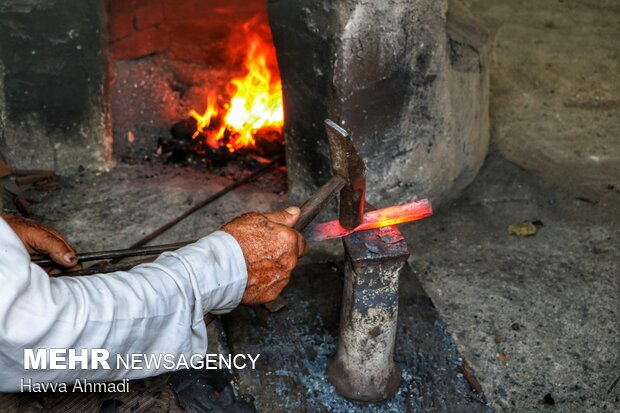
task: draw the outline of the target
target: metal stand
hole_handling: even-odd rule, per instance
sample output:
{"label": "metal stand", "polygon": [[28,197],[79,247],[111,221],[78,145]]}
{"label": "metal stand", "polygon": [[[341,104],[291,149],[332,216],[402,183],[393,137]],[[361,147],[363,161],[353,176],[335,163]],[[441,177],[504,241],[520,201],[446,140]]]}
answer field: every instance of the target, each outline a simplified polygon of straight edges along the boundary
{"label": "metal stand", "polygon": [[327,371],[329,379],[339,394],[349,399],[365,402],[375,402],[389,399],[398,389],[400,381],[400,367],[393,361],[398,310],[398,285],[400,271],[409,255],[407,246],[399,230],[394,226],[379,229],[354,233],[344,238],[345,254],[345,280],[340,321],[340,330],[337,354],[328,364]]}

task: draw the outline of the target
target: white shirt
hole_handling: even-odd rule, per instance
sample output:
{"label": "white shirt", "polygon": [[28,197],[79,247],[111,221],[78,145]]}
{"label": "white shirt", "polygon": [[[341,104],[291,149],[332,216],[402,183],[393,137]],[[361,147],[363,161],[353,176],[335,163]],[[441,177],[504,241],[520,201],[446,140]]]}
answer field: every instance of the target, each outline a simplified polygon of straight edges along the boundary
{"label": "white shirt", "polygon": [[24,245],[4,220],[0,219],[0,391],[20,391],[22,377],[40,382],[73,382],[77,379],[100,381],[141,378],[158,374],[165,370],[143,370],[113,369],[83,370],[79,369],[45,370],[24,369],[24,348],[41,349],[60,348],[93,349],[106,348],[110,353],[110,360],[116,360],[116,355],[139,354],[182,354],[189,359],[194,354],[205,354],[207,349],[207,334],[203,316],[209,312],[218,314],[230,311],[238,305],[246,288],[247,270],[241,248],[232,236],[222,231],[217,231],[195,243],[172,252],[162,254],[154,263],[138,265],[129,271],[78,277],[50,277],[38,266],[32,263]]}

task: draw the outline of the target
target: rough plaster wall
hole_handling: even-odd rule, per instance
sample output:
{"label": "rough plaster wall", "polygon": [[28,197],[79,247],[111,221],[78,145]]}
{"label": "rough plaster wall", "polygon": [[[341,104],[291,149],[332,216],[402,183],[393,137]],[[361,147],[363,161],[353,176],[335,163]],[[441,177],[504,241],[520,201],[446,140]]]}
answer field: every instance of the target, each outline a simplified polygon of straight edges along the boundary
{"label": "rough plaster wall", "polygon": [[[382,206],[417,197],[430,197],[437,205],[457,195],[475,176],[485,156],[488,142],[488,73],[486,69],[486,51],[483,33],[477,30],[478,23],[456,14],[450,17],[456,24],[446,21],[447,1],[372,2],[357,0],[337,2],[281,1],[273,0],[267,3],[284,85],[285,127],[290,192],[293,199],[304,197],[330,176],[329,157],[322,121],[327,115],[344,124],[367,166],[368,200]],[[458,33],[452,33],[451,26],[459,28]]]}
{"label": "rough plaster wall", "polygon": [[472,11],[482,21],[492,34],[491,81],[491,95],[492,141],[505,157],[524,168],[565,187],[601,200],[604,192],[617,190],[620,185],[620,26],[620,3],[616,0],[557,0],[551,1],[525,0],[466,0]]}
{"label": "rough plaster wall", "polygon": [[0,151],[8,163],[16,167],[52,168],[61,171],[82,165],[87,166],[98,166],[102,164],[104,153],[104,129],[103,94],[104,63],[101,44],[101,23],[102,3],[98,0],[77,1],[69,0],[5,0],[0,5],[0,60],[4,69],[0,83],[0,128]]}
{"label": "rough plaster wall", "polygon": [[[1,93],[4,89],[4,67],[2,62],[0,59],[0,138],[0,142],[4,142],[6,133],[6,115],[5,108],[4,95],[5,94]],[[4,157],[0,149],[0,159],[3,159]],[[1,49],[0,54],[2,54]]]}

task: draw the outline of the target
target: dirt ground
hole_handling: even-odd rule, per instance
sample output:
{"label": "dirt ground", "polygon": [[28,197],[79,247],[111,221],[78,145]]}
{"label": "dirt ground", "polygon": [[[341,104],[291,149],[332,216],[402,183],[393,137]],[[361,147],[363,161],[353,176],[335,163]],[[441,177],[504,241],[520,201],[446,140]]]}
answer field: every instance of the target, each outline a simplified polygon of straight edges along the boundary
{"label": "dirt ground", "polygon": [[[612,411],[618,406],[618,350],[620,346],[618,327],[620,232],[619,196],[613,189],[605,200],[596,200],[542,183],[539,178],[510,162],[494,150],[477,179],[456,202],[436,210],[434,216],[417,223],[401,225],[411,252],[410,265],[437,309],[439,322],[456,345],[455,354],[468,362],[481,383],[490,409],[511,412],[545,411],[551,406],[562,412],[593,412]],[[104,174],[88,172],[60,179],[64,189],[32,193],[37,218],[62,230],[80,251],[125,246],[228,182],[229,178],[163,165],[124,165]],[[157,241],[163,243],[195,238],[218,228],[221,224],[249,208],[265,211],[286,204],[283,171],[275,171],[204,208]],[[413,367],[402,378],[404,388],[423,389],[427,379],[416,375],[415,360],[403,356],[415,352],[417,336],[409,334],[420,321],[413,308],[420,303],[415,294],[408,296],[409,280],[402,280],[400,327],[396,343],[399,356]],[[304,266],[325,262],[342,262],[342,247],[338,241],[311,244],[310,254],[301,261]],[[509,234],[508,226],[528,220],[537,222],[537,234],[523,239]],[[234,349],[252,344],[242,340],[245,335],[238,332],[228,337],[228,345]],[[268,337],[270,341],[291,340],[286,328]],[[457,411],[439,403],[425,405],[422,400],[416,407],[432,406],[431,411]],[[311,296],[323,301],[332,289],[319,288]],[[237,326],[249,337],[255,321]],[[347,403],[331,405],[337,411],[351,411]],[[291,314],[303,303],[289,302]],[[273,370],[281,360],[264,367]],[[299,289],[288,293],[299,297]]]}
{"label": "dirt ground", "polygon": [[[492,154],[477,180],[458,201],[440,210],[431,219],[412,224],[405,231],[412,253],[411,263],[456,340],[459,349],[475,370],[490,401],[501,412],[518,412],[544,411],[551,405],[543,400],[553,401],[558,412],[589,412],[618,411],[620,390],[617,386],[620,340],[618,329],[620,293],[620,214],[617,203],[600,202],[544,185],[534,176],[496,154]],[[509,235],[508,226],[524,221],[539,221],[536,235],[527,237]],[[611,196],[619,198],[618,194],[610,190]]]}

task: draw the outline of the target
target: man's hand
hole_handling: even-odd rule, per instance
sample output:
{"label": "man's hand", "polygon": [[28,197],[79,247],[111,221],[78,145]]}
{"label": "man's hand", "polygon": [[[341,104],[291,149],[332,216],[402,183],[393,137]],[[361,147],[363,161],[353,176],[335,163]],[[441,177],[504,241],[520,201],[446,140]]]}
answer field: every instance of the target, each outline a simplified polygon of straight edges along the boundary
{"label": "man's hand", "polygon": [[49,257],[58,264],[65,267],[74,267],[77,263],[76,252],[69,244],[60,232],[50,227],[26,219],[11,215],[3,215],[2,217],[9,225],[21,240],[30,255],[41,254]]}
{"label": "man's hand", "polygon": [[245,259],[248,272],[248,279],[246,289],[242,299],[242,303],[251,305],[263,303],[274,300],[289,282],[291,272],[297,264],[297,259],[306,253],[306,245],[303,236],[291,227],[299,220],[300,209],[296,207],[289,207],[282,211],[267,213],[248,213],[236,218],[224,225],[221,229],[234,237],[240,245]]}

